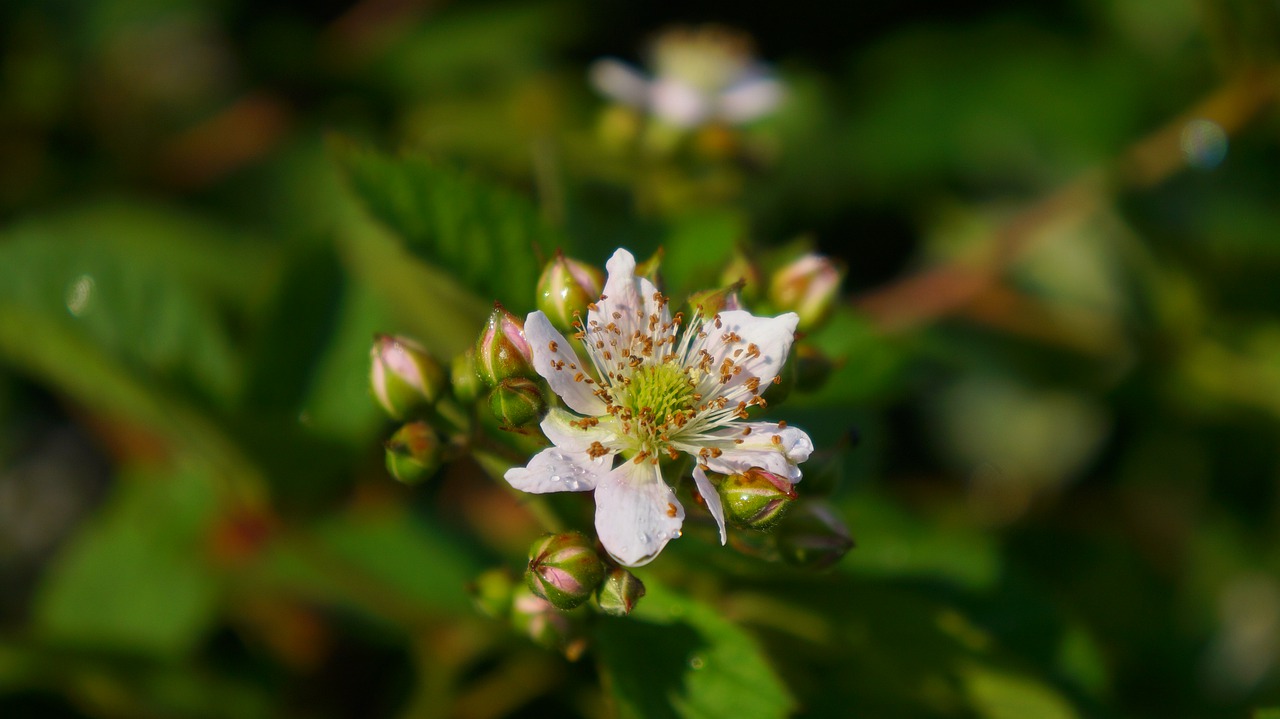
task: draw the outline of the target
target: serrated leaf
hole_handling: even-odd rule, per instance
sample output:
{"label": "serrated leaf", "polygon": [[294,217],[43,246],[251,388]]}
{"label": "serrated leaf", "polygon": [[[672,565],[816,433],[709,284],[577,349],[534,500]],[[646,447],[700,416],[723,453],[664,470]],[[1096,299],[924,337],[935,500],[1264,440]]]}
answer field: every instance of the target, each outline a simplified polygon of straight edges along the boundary
{"label": "serrated leaf", "polygon": [[208,477],[193,472],[169,475],[124,475],[104,512],[76,537],[54,564],[39,593],[35,606],[35,624],[42,638],[54,643],[165,656],[181,655],[191,651],[214,620],[219,586],[209,567],[201,562],[203,533],[214,508],[214,489]]}
{"label": "serrated leaf", "polygon": [[455,280],[485,298],[496,298],[516,312],[533,307],[536,282],[541,269],[538,252],[546,255],[567,244],[564,236],[544,223],[532,201],[420,157],[391,158],[371,151],[336,145],[334,152],[349,181],[353,193],[370,215],[394,233],[412,255],[447,272]]}
{"label": "serrated leaf", "polygon": [[792,698],[753,640],[746,632],[710,607],[664,589],[653,580],[646,578],[647,593],[630,618],[602,620],[597,632],[599,659],[620,718],[635,719],[658,717],[764,719],[788,716],[793,707]]}

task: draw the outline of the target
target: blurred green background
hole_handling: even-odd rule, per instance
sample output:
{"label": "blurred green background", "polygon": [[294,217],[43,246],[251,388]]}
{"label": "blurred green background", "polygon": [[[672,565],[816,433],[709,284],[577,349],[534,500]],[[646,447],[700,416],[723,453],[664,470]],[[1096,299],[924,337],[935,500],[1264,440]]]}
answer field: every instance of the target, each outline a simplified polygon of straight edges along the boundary
{"label": "blurred green background", "polygon": [[[0,717],[1051,717],[1247,717],[1280,703],[1280,121],[1280,5],[1268,0],[1110,0],[853,3],[834,11],[821,3],[460,2],[396,0],[254,3],[231,0],[8,0],[0,6]],[[666,283],[675,296],[714,283],[737,247],[749,247],[767,268],[792,249],[811,245],[848,265],[840,310],[806,341],[843,360],[823,392],[792,395],[776,415],[810,431],[834,475],[826,487],[859,545],[832,570],[806,573],[716,546],[708,526],[693,527],[642,574],[650,590],[635,618],[595,622],[589,651],[573,662],[472,609],[465,586],[487,567],[518,567],[538,528],[519,503],[469,460],[412,489],[387,477],[381,443],[392,430],[367,391],[369,341],[375,332],[407,332],[447,359],[471,344],[493,299],[527,313],[541,263],[554,248],[598,264],[620,245],[642,257],[663,246]],[[587,82],[590,61],[609,55],[639,64],[646,39],[669,24],[712,21],[747,30],[788,91],[778,112],[749,125],[669,133],[603,100]]]}

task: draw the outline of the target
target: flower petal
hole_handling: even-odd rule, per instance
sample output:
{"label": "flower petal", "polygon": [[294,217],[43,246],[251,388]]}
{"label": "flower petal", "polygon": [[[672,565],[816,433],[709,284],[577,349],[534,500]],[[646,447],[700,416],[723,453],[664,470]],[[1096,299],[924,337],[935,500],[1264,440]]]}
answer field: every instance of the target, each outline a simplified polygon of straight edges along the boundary
{"label": "flower petal", "polygon": [[593,461],[585,454],[579,454],[554,446],[543,450],[532,457],[526,467],[513,467],[504,474],[504,478],[516,489],[531,493],[547,493],[567,491],[587,491],[596,488],[600,480],[609,474],[609,465],[599,461]]}
{"label": "flower petal", "polygon": [[713,108],[707,96],[700,90],[680,80],[669,78],[658,78],[649,87],[649,101],[653,114],[679,128],[690,128],[698,125],[705,121]]}
{"label": "flower petal", "polygon": [[595,494],[596,507],[595,526],[602,545],[615,560],[626,566],[639,566],[648,563],[662,550],[670,539],[680,536],[680,530],[685,514],[673,491],[662,479],[659,467],[649,462],[627,461],[599,480]]}
{"label": "flower petal", "polygon": [[[601,300],[596,303],[597,309],[588,311],[587,322],[589,333],[603,332],[611,324],[616,328],[616,332],[608,331],[609,335],[617,339],[619,347],[628,347],[644,311],[644,304],[640,295],[635,273],[636,262],[633,255],[625,249],[618,249],[606,263],[607,277]],[[602,334],[598,339],[609,342]]]}
{"label": "flower petal", "polygon": [[721,312],[703,325],[701,332],[705,337],[701,348],[691,360],[696,363],[701,361],[709,374],[702,381],[699,392],[709,399],[725,394],[729,390],[757,379],[759,388],[756,393],[763,392],[779,373],[794,340],[795,329],[800,318],[794,312],[771,318],[757,317],[744,310],[729,310]]}
{"label": "flower petal", "polygon": [[722,546],[727,543],[727,535],[722,502],[719,494],[706,476],[700,465],[695,465],[693,472],[693,478],[699,494],[704,500],[709,511],[717,523]]}
{"label": "flower petal", "polygon": [[627,64],[613,58],[605,58],[592,63],[589,73],[591,83],[605,96],[621,103],[642,108],[648,101],[650,80],[638,70]]}
{"label": "flower petal", "polygon": [[[736,424],[710,434],[733,440],[732,444],[724,447],[719,457],[704,456],[700,460],[714,471],[729,474],[741,474],[755,466],[786,478],[793,483],[801,480],[802,474],[797,464],[807,460],[813,450],[812,441],[804,431],[790,426],[783,427],[771,422],[734,423]],[[747,435],[741,434],[745,429],[751,429]],[[736,443],[738,439],[743,440],[741,444]]]}
{"label": "flower petal", "polygon": [[719,114],[732,123],[744,123],[770,113],[780,104],[783,98],[783,86],[778,80],[765,75],[756,75],[740,82],[725,90],[718,98]]}
{"label": "flower petal", "polygon": [[594,393],[597,386],[587,372],[569,342],[554,328],[545,314],[539,310],[529,314],[525,323],[524,332],[532,351],[534,368],[549,384],[552,390],[572,409],[584,415],[596,416],[606,414],[606,406]]}
{"label": "flower petal", "polygon": [[[607,415],[599,419],[597,424],[584,428],[576,415],[558,408],[552,408],[540,424],[543,433],[559,448],[573,454],[587,455],[595,442],[610,451],[608,455],[602,455],[596,464],[602,464],[605,459],[618,451],[621,446],[618,422],[614,417]],[[602,471],[607,472],[611,466],[606,464]]]}

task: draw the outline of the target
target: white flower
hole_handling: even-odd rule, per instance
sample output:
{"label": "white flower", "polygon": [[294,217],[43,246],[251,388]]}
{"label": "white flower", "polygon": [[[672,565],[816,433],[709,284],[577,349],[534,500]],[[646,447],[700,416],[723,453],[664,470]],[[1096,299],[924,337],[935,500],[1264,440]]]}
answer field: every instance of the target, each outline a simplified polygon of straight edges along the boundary
{"label": "white flower", "polygon": [[646,110],[663,120],[681,128],[695,127],[716,118],[735,124],[745,123],[772,112],[782,101],[784,87],[763,65],[752,58],[750,40],[744,35],[714,25],[692,29],[678,28],[666,31],[656,39],[650,50],[650,64],[655,72],[652,79],[626,63],[608,58],[597,61],[591,68],[591,81],[601,93],[618,102]]}
{"label": "white flower", "polygon": [[798,318],[794,313],[766,319],[741,310],[724,311],[702,322],[696,315],[685,329],[681,314],[671,317],[667,300],[647,279],[635,275],[635,257],[620,248],[607,263],[608,279],[599,301],[590,305],[585,325],[579,321],[577,337],[587,349],[586,363],[541,311],[530,313],[523,328],[533,353],[534,367],[571,411],[552,409],[540,426],[553,445],[533,457],[527,466],[510,469],[504,478],[517,489],[533,493],[595,490],[595,527],[603,547],[620,563],[632,567],[650,562],[672,538],[680,536],[685,511],[663,478],[660,460],[688,454],[695,458],[693,476],[698,490],[719,525],[722,545],[726,538],[722,505],[705,471],[736,474],[758,467],[796,482],[802,477],[797,464],[806,460],[814,447],[805,432],[782,423],[746,421],[748,407],[766,404],[759,394],[777,377],[793,341]]}

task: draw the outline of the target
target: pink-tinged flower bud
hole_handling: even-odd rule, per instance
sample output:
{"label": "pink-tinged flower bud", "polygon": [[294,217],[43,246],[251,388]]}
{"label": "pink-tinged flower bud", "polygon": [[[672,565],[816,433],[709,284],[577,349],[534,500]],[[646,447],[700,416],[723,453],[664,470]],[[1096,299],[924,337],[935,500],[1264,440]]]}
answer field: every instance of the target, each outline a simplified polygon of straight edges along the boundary
{"label": "pink-tinged flower bud", "polygon": [[376,398],[387,413],[396,419],[403,419],[417,409],[433,404],[441,395],[445,381],[443,370],[437,361],[421,346],[409,339],[379,333],[375,338],[371,351],[371,387]]}
{"label": "pink-tinged flower bud", "polygon": [[547,315],[554,326],[563,331],[572,330],[575,315],[586,316],[588,304],[597,301],[602,291],[604,277],[599,269],[557,253],[544,269],[537,286],[537,308]]}
{"label": "pink-tinged flower bud", "polygon": [[523,331],[523,322],[496,302],[475,349],[476,374],[486,386],[495,386],[505,379],[513,377],[534,378],[536,374],[532,366],[532,353]]}
{"label": "pink-tinged flower bud", "polygon": [[431,426],[420,420],[403,425],[386,443],[386,466],[389,473],[398,480],[406,484],[415,484],[430,477],[440,467],[443,456],[443,449],[439,436]]}
{"label": "pink-tinged flower bud", "polygon": [[531,548],[526,578],[529,589],[559,609],[566,610],[577,607],[589,598],[603,579],[604,569],[593,543],[583,534],[575,532],[548,535],[537,541]]}
{"label": "pink-tinged flower bud", "polygon": [[769,290],[770,299],[780,311],[794,311],[800,317],[799,330],[809,330],[821,324],[828,316],[838,295],[843,271],[827,257],[812,253],[803,256],[780,269],[773,275]]}
{"label": "pink-tinged flower bud", "polygon": [[697,311],[705,318],[711,317],[723,311],[744,309],[739,297],[739,292],[742,287],[742,282],[737,282],[729,286],[714,290],[704,290],[691,294],[688,299],[688,304],[690,308]]}
{"label": "pink-tinged flower bud", "polygon": [[577,660],[587,648],[587,641],[580,617],[559,611],[547,600],[536,595],[526,587],[520,586],[515,589],[511,609],[511,621],[514,628],[527,636],[537,644],[547,649],[560,651],[571,661]]}
{"label": "pink-tinged flower bud", "polygon": [[481,574],[466,587],[478,611],[491,618],[501,619],[510,615],[514,593],[518,586],[511,572],[504,568],[495,568]]}
{"label": "pink-tinged flower bud", "polygon": [[466,349],[464,353],[454,357],[451,363],[450,374],[454,396],[461,402],[467,405],[473,404],[479,397],[484,388],[478,375],[476,365],[474,347]]}
{"label": "pink-tinged flower bud", "polygon": [[831,506],[822,502],[804,502],[784,517],[774,532],[779,553],[784,561],[792,565],[808,569],[822,569],[830,566],[842,558],[855,544],[848,529]]}
{"label": "pink-tinged flower bud", "polygon": [[528,379],[516,377],[502,380],[492,391],[489,396],[489,407],[493,414],[505,427],[520,428],[539,420],[546,409],[547,405],[541,386],[537,383]]}
{"label": "pink-tinged flower bud", "polygon": [[645,595],[645,588],[642,582],[630,572],[620,567],[614,567],[607,575],[597,592],[597,598],[600,610],[607,615],[616,616],[625,616],[630,614],[639,600]]}
{"label": "pink-tinged flower bud", "polygon": [[718,487],[727,519],[736,526],[759,530],[767,529],[776,523],[783,515],[788,506],[797,496],[792,484],[785,478],[759,468],[753,468],[744,473],[725,477]]}

